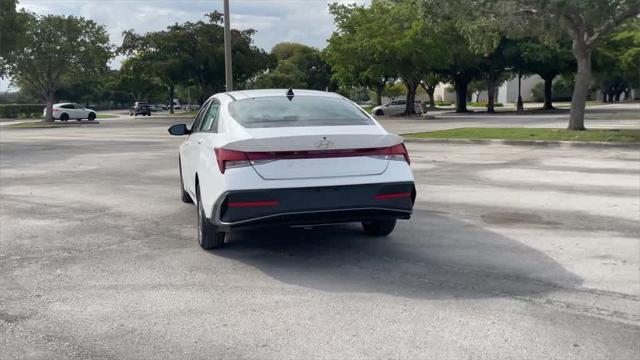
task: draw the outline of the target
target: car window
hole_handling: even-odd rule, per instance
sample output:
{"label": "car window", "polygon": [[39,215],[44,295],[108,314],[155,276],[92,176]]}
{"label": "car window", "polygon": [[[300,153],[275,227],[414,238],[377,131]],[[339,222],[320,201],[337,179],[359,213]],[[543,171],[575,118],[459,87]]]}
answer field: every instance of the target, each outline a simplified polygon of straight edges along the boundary
{"label": "car window", "polygon": [[201,126],[199,131],[206,132],[217,132],[218,126],[218,117],[220,104],[217,100],[212,101],[206,114],[203,118]]}
{"label": "car window", "polygon": [[191,127],[192,132],[198,132],[200,127],[200,125],[208,107],[210,105],[211,101],[207,101],[202,107],[196,116],[193,123]]}
{"label": "car window", "polygon": [[285,96],[268,96],[234,101],[228,105],[230,114],[240,125],[249,128],[293,127],[312,126],[368,125],[374,124],[367,114],[351,102],[342,98],[322,96],[296,96],[290,100]]}
{"label": "car window", "polygon": [[77,109],[83,109],[83,107],[81,105],[77,104],[73,104],[74,108]]}
{"label": "car window", "polygon": [[73,104],[64,104],[66,105],[61,105],[60,108],[71,109],[75,108],[74,107]]}

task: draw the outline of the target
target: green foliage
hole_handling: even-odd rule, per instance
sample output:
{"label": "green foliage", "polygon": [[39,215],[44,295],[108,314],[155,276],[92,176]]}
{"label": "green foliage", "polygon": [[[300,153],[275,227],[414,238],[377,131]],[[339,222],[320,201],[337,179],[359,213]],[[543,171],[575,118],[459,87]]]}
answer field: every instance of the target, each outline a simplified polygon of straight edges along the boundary
{"label": "green foliage", "polygon": [[46,105],[44,104],[0,104],[0,118],[13,118],[34,117],[38,117],[42,116],[43,110]]}
{"label": "green foliage", "polygon": [[527,128],[461,128],[456,129],[410,134],[404,136],[418,138],[453,138],[478,139],[530,140],[553,141],[587,141],[610,142],[640,142],[640,130],[610,130],[604,129],[600,130],[580,131],[576,131],[561,129]]}
{"label": "green foliage", "polygon": [[[216,12],[206,15],[208,21],[188,22],[169,26],[166,30],[142,34],[138,34],[131,30],[124,32],[123,43],[118,53],[136,56],[161,82],[172,93],[177,85],[195,84],[199,90],[198,96],[201,102],[213,93],[223,91],[225,87],[224,70],[224,35],[221,14]],[[247,81],[266,69],[272,61],[264,51],[254,46],[252,38],[256,31],[250,29],[241,31],[233,29],[231,34],[232,40],[233,74],[234,82],[238,88],[243,88]],[[170,93],[169,98],[174,97]]]}
{"label": "green foliage", "polygon": [[17,0],[0,0],[0,76],[7,65],[7,57],[14,51],[20,51],[24,43],[25,39],[24,37],[29,18],[29,14],[16,11]]}
{"label": "green foliage", "polygon": [[603,92],[607,101],[612,101],[621,96],[619,95],[633,87],[640,86],[640,20],[636,20],[631,22],[606,38],[603,43],[594,53],[593,60],[594,74],[597,85]]}
{"label": "green foliage", "polygon": [[307,88],[308,85],[305,81],[305,75],[291,60],[281,60],[276,68],[272,71],[266,73],[258,77],[255,82],[255,87],[258,88]]}
{"label": "green foliage", "polygon": [[[570,101],[573,93],[574,83],[572,79],[564,76],[553,82],[552,89],[552,101]],[[534,101],[541,102],[545,101],[544,87],[544,83],[540,82],[534,86],[532,90],[532,94]]]}
{"label": "green foliage", "polygon": [[[487,106],[487,102],[485,101],[476,102],[472,101],[473,102],[469,102],[468,105],[474,107],[485,107]],[[494,105],[494,107],[502,107],[503,105],[503,104],[499,102],[495,102]]]}
{"label": "green foliage", "polygon": [[275,69],[259,76],[255,81],[254,86],[258,88],[287,88],[292,87],[313,89],[323,91],[331,87],[331,69],[327,63],[322,59],[321,53],[318,49],[297,43],[284,42],[275,45],[271,52],[271,56],[277,61],[277,65]]}
{"label": "green foliage", "polygon": [[391,84],[387,84],[384,89],[383,94],[385,97],[390,98],[396,98],[404,95],[408,92],[406,88],[403,84],[399,83],[393,83]]}
{"label": "green foliage", "polygon": [[359,85],[374,87],[379,86],[381,91],[387,80],[395,75],[397,71],[394,65],[395,54],[385,39],[379,35],[387,29],[382,28],[382,20],[388,17],[388,12],[391,6],[388,2],[380,1],[375,1],[369,6],[347,5],[335,3],[330,6],[330,11],[334,18],[336,30],[330,38],[324,54],[326,62],[332,67],[334,79],[344,86]]}

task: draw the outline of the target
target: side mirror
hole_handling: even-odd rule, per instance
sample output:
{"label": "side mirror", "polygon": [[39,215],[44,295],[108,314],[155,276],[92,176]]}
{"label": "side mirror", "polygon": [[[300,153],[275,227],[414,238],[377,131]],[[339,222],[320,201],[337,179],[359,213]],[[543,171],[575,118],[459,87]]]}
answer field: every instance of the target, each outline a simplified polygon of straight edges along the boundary
{"label": "side mirror", "polygon": [[187,127],[185,124],[178,124],[171,126],[168,130],[168,131],[171,135],[178,136],[186,135],[191,133],[191,132]]}

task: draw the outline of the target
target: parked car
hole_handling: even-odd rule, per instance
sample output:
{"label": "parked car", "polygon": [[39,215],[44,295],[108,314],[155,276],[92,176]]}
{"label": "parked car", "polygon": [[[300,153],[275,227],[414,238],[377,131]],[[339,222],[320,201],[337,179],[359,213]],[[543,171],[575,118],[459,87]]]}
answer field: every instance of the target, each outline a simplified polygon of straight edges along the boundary
{"label": "parked car", "polygon": [[151,114],[151,110],[150,106],[148,102],[135,102],[133,106],[129,109],[130,116],[138,116],[136,115],[150,116]]}
{"label": "parked car", "polygon": [[[403,114],[406,108],[406,100],[393,100],[381,105],[373,108],[372,111],[373,114],[378,116],[385,115],[398,115]],[[415,110],[418,114],[422,113],[422,107],[420,101],[416,101],[414,105]]]}
{"label": "parked car", "polygon": [[179,149],[180,194],[183,202],[195,202],[197,206],[198,240],[203,249],[217,248],[223,245],[228,234],[237,228],[280,225],[307,226],[360,221],[366,234],[382,237],[392,232],[398,219],[410,219],[416,194],[409,155],[400,136],[390,134],[371,116],[351,101],[335,93],[305,90],[288,91],[275,89],[220,93],[209,98],[201,108],[190,127],[183,123],[169,127],[169,134],[188,136]]}
{"label": "parked car", "polygon": [[[75,119],[79,121],[83,119],[87,119],[90,121],[96,120],[96,114],[95,110],[89,109],[75,103],[58,103],[53,105],[52,116],[54,120],[68,121],[70,119]],[[47,109],[45,107],[43,111],[43,116],[46,116]]]}

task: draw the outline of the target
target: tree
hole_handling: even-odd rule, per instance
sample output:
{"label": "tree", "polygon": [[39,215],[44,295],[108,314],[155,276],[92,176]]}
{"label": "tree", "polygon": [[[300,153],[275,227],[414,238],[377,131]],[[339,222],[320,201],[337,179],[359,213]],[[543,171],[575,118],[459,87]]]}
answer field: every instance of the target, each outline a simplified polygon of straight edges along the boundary
{"label": "tree", "polygon": [[120,70],[115,78],[114,89],[130,94],[134,101],[144,101],[153,98],[157,98],[159,94],[164,92],[160,79],[153,74],[152,69],[144,59],[138,56],[133,56],[123,61]]}
{"label": "tree", "polygon": [[55,100],[55,93],[70,79],[74,77],[86,77],[90,75],[103,74],[107,72],[107,63],[111,56],[111,48],[108,35],[104,27],[82,17],[52,15],[40,16],[24,13],[24,25],[26,29],[24,36],[24,48],[11,50],[7,55],[4,65],[5,72],[20,86],[28,86],[38,91],[40,95],[47,103],[47,109],[44,121],[53,121],[52,114],[52,107]]}
{"label": "tree", "polygon": [[504,47],[504,52],[508,65],[525,74],[538,74],[544,81],[544,102],[543,109],[548,110],[553,109],[552,98],[553,98],[552,89],[554,79],[559,75],[566,74],[575,71],[575,60],[571,51],[570,39],[564,38],[555,43],[540,40],[534,37],[524,37],[516,39],[511,39],[507,41]]}
{"label": "tree", "polygon": [[585,107],[592,75],[592,53],[602,42],[607,36],[628,19],[637,17],[640,12],[640,0],[505,0],[500,2],[510,6],[503,7],[513,9],[513,3],[517,9],[514,13],[526,21],[515,20],[532,29],[538,28],[543,36],[549,36],[553,29],[557,29],[569,35],[572,41],[572,51],[577,64],[577,68],[568,129],[573,130],[585,130],[584,121]]}
{"label": "tree", "polygon": [[425,91],[429,97],[430,105],[431,110],[436,108],[434,93],[436,88],[439,83],[446,81],[446,79],[440,74],[434,71],[432,71],[423,76],[423,78],[420,84]]}
{"label": "tree", "polygon": [[294,63],[289,60],[282,60],[273,71],[270,71],[258,77],[255,82],[255,88],[307,88],[308,85],[305,81],[305,75]]}
{"label": "tree", "polygon": [[[138,34],[131,30],[125,31],[123,42],[118,51],[122,54],[139,57],[151,70],[167,89],[170,102],[170,111],[173,111],[173,101],[176,85],[196,85],[200,92],[198,96],[200,105],[214,92],[224,91],[224,48],[222,18],[220,13],[215,12],[206,15],[207,21],[189,22],[169,26],[166,30],[142,34]],[[250,29],[240,31],[233,28],[231,32],[234,82],[240,89],[248,81],[268,68],[269,60],[266,53],[253,45],[252,37],[256,32]]]}
{"label": "tree", "polygon": [[28,19],[28,14],[16,11],[17,0],[0,0],[0,75],[2,75],[3,64],[10,53],[18,49],[24,41],[25,26]]}
{"label": "tree", "polygon": [[607,102],[619,101],[622,94],[629,96],[630,89],[640,85],[640,20],[636,20],[631,22],[626,26],[621,27],[620,30],[612,34],[605,39],[600,47],[594,51],[593,61],[594,77],[603,95],[603,100]]}
{"label": "tree", "polygon": [[283,87],[287,88],[291,86],[301,87],[311,89],[325,91],[331,87],[331,67],[324,61],[320,50],[299,43],[283,42],[274,46],[271,52],[271,56],[278,62],[275,71],[259,76],[256,81],[256,85],[267,85],[271,82],[279,83],[287,78],[292,83]]}
{"label": "tree", "polygon": [[449,81],[453,86],[456,92],[456,112],[461,113],[468,111],[466,107],[469,83],[480,76],[481,67],[485,64],[483,56],[492,52],[498,45],[502,35],[498,22],[488,9],[489,0],[452,1],[445,0],[423,0],[424,16],[426,22],[428,22],[442,45],[443,55],[436,72]]}
{"label": "tree", "polygon": [[371,88],[376,92],[376,105],[381,105],[383,93],[386,83],[396,76],[395,57],[393,50],[385,40],[379,37],[381,27],[380,23],[388,14],[389,3],[380,1],[373,1],[370,6],[347,5],[335,3],[329,6],[337,28],[328,41],[328,45],[324,53],[325,60],[332,67],[333,77],[340,85],[347,87],[361,85]]}
{"label": "tree", "polygon": [[405,115],[416,114],[414,105],[417,89],[422,80],[433,67],[442,60],[440,43],[426,21],[421,17],[422,9],[421,2],[414,0],[390,1],[374,0],[369,7],[350,5],[333,5],[330,10],[334,16],[338,30],[331,38],[327,49],[328,61],[336,70],[336,77],[344,84],[360,84],[369,86],[374,85],[377,96],[377,102],[380,103],[383,89],[389,78],[393,77],[402,81],[406,88],[406,104]]}

